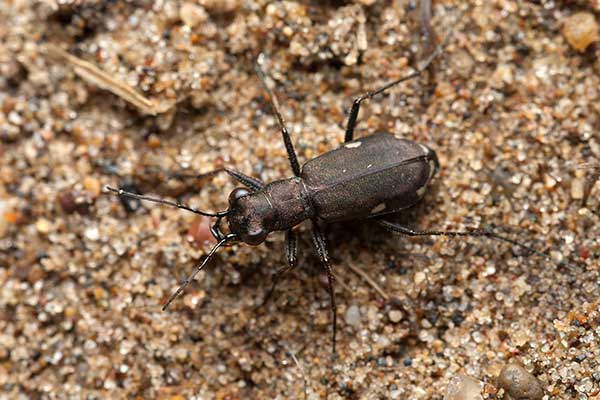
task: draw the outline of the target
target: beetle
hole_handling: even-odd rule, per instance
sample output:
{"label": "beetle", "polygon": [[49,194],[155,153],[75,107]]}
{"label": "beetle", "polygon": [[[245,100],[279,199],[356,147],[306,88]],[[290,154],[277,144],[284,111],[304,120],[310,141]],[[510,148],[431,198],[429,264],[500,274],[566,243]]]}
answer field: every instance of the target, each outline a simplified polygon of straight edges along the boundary
{"label": "beetle", "polygon": [[[361,103],[403,82],[420,76],[441,52],[442,44],[414,72],[356,98],[353,102],[347,122],[344,141],[341,146],[308,161],[301,168],[291,139],[280,112],[277,99],[268,86],[263,72],[257,63],[256,72],[268,95],[282,135],[293,177],[272,182],[267,184],[255,178],[229,168],[222,168],[197,177],[225,172],[244,186],[230,192],[227,210],[215,213],[204,212],[184,204],[138,194],[107,186],[106,189],[121,196],[173,206],[216,219],[211,231],[217,242],[200,265],[182,283],[163,306],[164,311],[205,266],[221,246],[239,242],[254,246],[261,244],[272,231],[286,231],[287,266],[276,272],[273,278],[273,285],[267,297],[272,293],[281,275],[295,267],[297,255],[297,239],[292,228],[306,220],[311,220],[313,242],[327,276],[332,318],[332,357],[335,357],[337,322],[332,270],[324,236],[318,222],[328,223],[351,220],[372,220],[390,232],[413,236],[483,236],[507,242],[543,256],[549,256],[526,245],[489,230],[475,229],[460,231],[415,230],[386,219],[389,215],[413,206],[422,199],[440,164],[435,151],[423,144],[382,132],[355,139],[354,132]],[[223,233],[220,226],[223,219],[228,221],[229,233]]]}

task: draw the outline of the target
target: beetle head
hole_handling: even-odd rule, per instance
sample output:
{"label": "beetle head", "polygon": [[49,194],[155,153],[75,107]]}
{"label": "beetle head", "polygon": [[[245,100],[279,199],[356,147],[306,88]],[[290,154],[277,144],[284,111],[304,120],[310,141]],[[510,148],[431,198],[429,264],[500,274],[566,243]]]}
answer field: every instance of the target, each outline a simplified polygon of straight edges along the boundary
{"label": "beetle head", "polygon": [[273,210],[271,205],[263,193],[251,193],[247,188],[237,188],[230,193],[229,200],[229,209],[228,220],[230,231],[238,237],[242,241],[251,245],[257,245],[263,242],[270,231],[268,222],[271,218]]}

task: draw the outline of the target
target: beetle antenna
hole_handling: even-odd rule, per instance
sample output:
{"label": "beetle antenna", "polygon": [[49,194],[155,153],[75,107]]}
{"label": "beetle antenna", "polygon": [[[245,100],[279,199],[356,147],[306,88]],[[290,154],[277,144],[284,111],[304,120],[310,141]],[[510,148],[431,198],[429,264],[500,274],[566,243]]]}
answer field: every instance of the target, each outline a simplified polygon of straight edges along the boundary
{"label": "beetle antenna", "polygon": [[218,242],[210,251],[207,256],[199,266],[185,279],[174,293],[170,297],[164,305],[163,304],[162,310],[165,311],[177,296],[182,293],[187,286],[193,281],[195,277],[204,267],[210,260],[214,255],[219,248],[226,243],[237,239],[237,235],[233,234],[229,234]]}
{"label": "beetle antenna", "polygon": [[179,202],[174,202],[167,200],[138,194],[120,189],[116,189],[109,186],[105,186],[105,189],[116,194],[120,196],[141,200],[148,201],[161,204],[170,206],[185,210],[201,215],[209,217],[223,217],[229,214],[230,210],[223,211],[215,213],[205,212]]}

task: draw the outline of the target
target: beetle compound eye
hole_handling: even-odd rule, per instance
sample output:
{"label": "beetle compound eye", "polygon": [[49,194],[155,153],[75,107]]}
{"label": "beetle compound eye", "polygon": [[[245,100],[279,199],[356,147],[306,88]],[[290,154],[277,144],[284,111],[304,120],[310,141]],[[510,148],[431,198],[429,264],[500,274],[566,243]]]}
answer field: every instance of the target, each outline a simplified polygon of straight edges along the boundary
{"label": "beetle compound eye", "polygon": [[229,201],[230,205],[235,205],[238,201],[241,198],[249,195],[250,193],[249,189],[243,188],[235,188],[231,193],[229,197]]}

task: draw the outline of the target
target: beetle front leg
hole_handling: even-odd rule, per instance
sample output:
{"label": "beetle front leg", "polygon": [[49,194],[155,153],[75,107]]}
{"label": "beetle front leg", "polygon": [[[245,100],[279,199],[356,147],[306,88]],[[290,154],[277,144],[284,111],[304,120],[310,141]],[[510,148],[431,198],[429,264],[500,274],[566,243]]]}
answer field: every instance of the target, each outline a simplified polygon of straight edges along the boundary
{"label": "beetle front leg", "polygon": [[286,233],[286,252],[288,265],[276,271],[272,279],[272,285],[268,292],[265,295],[261,307],[267,305],[275,291],[278,284],[281,278],[285,273],[294,269],[296,265],[297,255],[297,237],[294,231],[290,229]]}
{"label": "beetle front leg", "polygon": [[337,310],[333,285],[334,279],[324,236],[321,231],[316,220],[314,218],[312,221],[313,228],[312,233],[313,242],[320,258],[326,273],[328,281],[328,293],[329,291],[332,319],[332,363],[335,359],[336,355],[337,316]]}
{"label": "beetle front leg", "polygon": [[187,178],[202,179],[214,176],[220,173],[225,172],[237,181],[247,187],[255,191],[262,189],[265,185],[262,181],[256,178],[246,175],[239,171],[223,167],[224,168],[219,168],[209,172],[200,174],[188,174],[174,173],[170,175],[170,177],[177,178]]}
{"label": "beetle front leg", "polygon": [[262,59],[262,53],[255,64],[255,71],[264,88],[269,96],[272,107],[279,125],[291,168],[295,176],[300,176],[301,170],[294,147],[280,111],[279,110],[279,103],[277,98],[274,93],[269,87],[266,81],[265,75],[259,63]]}

